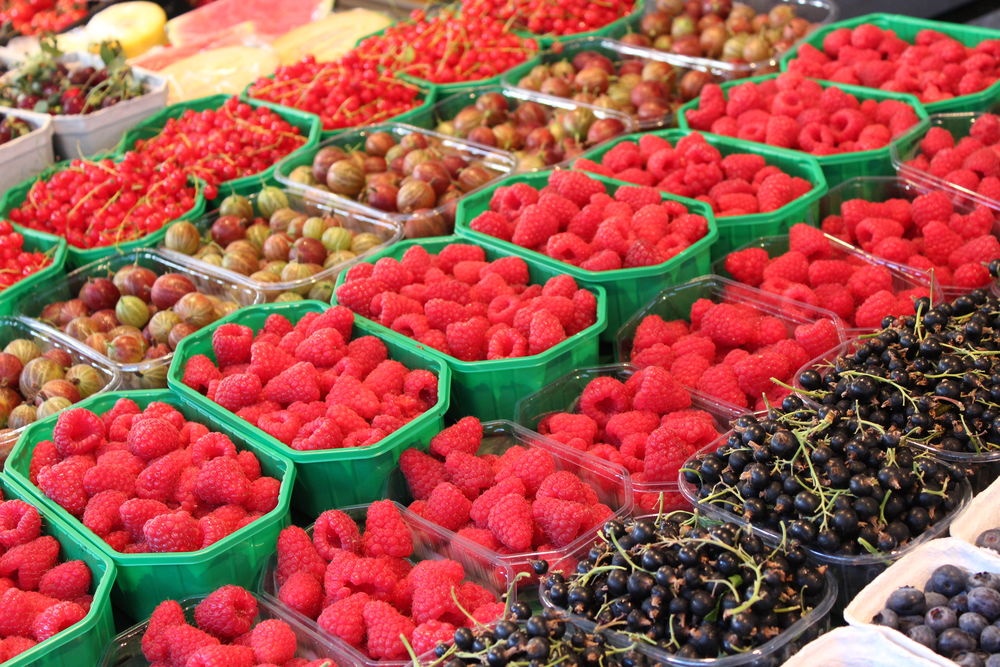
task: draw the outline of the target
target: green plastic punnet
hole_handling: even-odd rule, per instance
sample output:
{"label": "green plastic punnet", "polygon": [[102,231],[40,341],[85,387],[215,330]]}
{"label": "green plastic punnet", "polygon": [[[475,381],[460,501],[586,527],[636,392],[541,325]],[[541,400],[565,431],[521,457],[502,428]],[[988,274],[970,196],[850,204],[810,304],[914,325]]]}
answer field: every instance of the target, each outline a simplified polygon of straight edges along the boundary
{"label": "green plastic punnet", "polygon": [[31,293],[41,285],[46,284],[54,278],[62,273],[67,259],[68,247],[65,239],[18,225],[13,225],[14,229],[23,236],[23,247],[25,251],[46,253],[51,259],[50,263],[34,273],[19,280],[6,289],[0,291],[0,315],[6,315],[13,314],[17,302],[26,294]]}
{"label": "green plastic punnet", "polygon": [[112,590],[116,577],[115,565],[110,558],[81,536],[76,528],[38,503],[31,492],[23,487],[16,478],[5,474],[0,480],[4,499],[19,499],[37,508],[42,517],[42,533],[56,538],[60,544],[60,560],[83,560],[89,568],[92,576],[91,592],[92,600],[87,614],[83,619],[3,663],[4,667],[64,667],[68,665],[96,665],[115,632],[115,621],[111,601]]}
{"label": "green plastic punnet", "polygon": [[[524,395],[579,366],[593,364],[597,360],[599,335],[607,327],[606,295],[604,287],[578,285],[594,292],[597,298],[597,321],[592,325],[539,354],[507,359],[465,361],[418,343],[420,350],[444,361],[450,369],[452,378],[450,415],[456,418],[472,414],[481,420],[508,419],[513,417],[516,402]],[[402,241],[364,260],[371,264],[383,257],[401,258],[409,246],[420,245],[433,255],[451,243],[465,243],[482,246],[488,261],[515,254],[481,242],[477,239],[449,236]],[[530,257],[521,256],[529,267],[530,282],[540,284],[553,277],[568,272]],[[373,330],[399,336],[391,329],[359,316],[359,321],[370,322]],[[336,288],[345,282],[346,272],[338,276],[333,300],[336,304]]]}
{"label": "green plastic punnet", "polygon": [[215,360],[211,340],[213,331],[222,324],[235,322],[259,331],[270,314],[281,314],[294,323],[308,313],[328,309],[330,305],[313,299],[256,305],[240,309],[215,323],[185,338],[178,347],[167,375],[168,387],[231,430],[290,460],[296,468],[297,480],[291,505],[297,513],[315,518],[324,510],[347,505],[374,501],[383,497],[386,477],[395,466],[402,450],[414,446],[425,449],[431,438],[444,427],[443,418],[449,402],[450,371],[439,355],[432,355],[409,339],[357,316],[354,321],[356,335],[374,335],[383,340],[389,351],[389,358],[399,361],[408,368],[429,370],[438,377],[438,399],[436,405],[371,446],[301,451],[293,449],[182,383],[186,362],[195,354],[204,354]]}
{"label": "green plastic punnet", "polygon": [[153,402],[167,403],[181,412],[186,418],[228,435],[238,449],[252,451],[259,460],[262,474],[279,479],[281,483],[277,506],[272,510],[210,545],[194,552],[160,553],[128,553],[118,552],[64,508],[44,494],[31,480],[29,471],[34,447],[39,441],[51,439],[57,416],[52,416],[30,425],[21,436],[4,465],[4,475],[11,478],[52,515],[71,526],[84,542],[90,543],[115,564],[118,575],[111,597],[115,607],[133,621],[148,617],[157,604],[166,599],[178,599],[209,592],[225,584],[234,584],[253,589],[260,570],[273,550],[279,531],[290,523],[290,499],[295,478],[295,468],[287,458],[249,438],[203,409],[167,389],[110,392],[90,397],[75,406],[88,409],[100,415],[112,408],[119,399],[130,399],[143,408]]}
{"label": "green plastic punnet", "polygon": [[[117,149],[120,153],[134,148],[137,141],[148,140],[158,135],[165,127],[169,120],[181,118],[187,111],[198,112],[221,108],[233,95],[219,94],[173,104],[142,121],[123,136]],[[304,140],[303,144],[291,153],[312,149],[318,142],[322,131],[319,116],[296,109],[284,107],[268,106],[258,100],[250,98],[244,98],[240,100],[258,109],[266,106],[297,129]],[[274,164],[262,172],[233,179],[220,183],[217,196],[213,201],[217,201],[234,192],[247,184],[263,184],[273,176]]]}
{"label": "green plastic punnet", "polygon": [[548,49],[559,48],[556,46],[569,40],[596,37],[612,37],[617,34],[627,32],[628,26],[638,22],[642,15],[648,8],[650,12],[655,5],[651,3],[647,8],[645,0],[636,0],[632,10],[612,22],[591,30],[561,35],[547,33],[543,34],[531,32],[527,30],[518,30],[521,34],[535,38],[542,45]]}
{"label": "green plastic punnet", "polygon": [[[718,230],[718,237],[710,249],[713,262],[755,238],[786,233],[791,226],[801,221],[818,227],[817,201],[828,192],[827,182],[822,168],[815,157],[796,151],[750,142],[711,133],[702,133],[707,143],[718,149],[723,157],[736,153],[750,153],[764,156],[767,165],[776,166],[789,175],[803,178],[813,184],[813,189],[777,210],[745,215],[720,216],[715,213],[715,223]],[[674,146],[680,139],[698,131],[691,130],[667,129],[623,136],[606,145],[590,150],[579,156],[599,163],[607,152],[617,144],[625,141],[638,142],[644,134],[650,134],[664,138]]]}
{"label": "green plastic punnet", "polygon": [[[889,145],[876,149],[815,156],[823,171],[829,187],[833,187],[850,178],[861,176],[890,176],[895,173],[891,156],[891,149],[894,144],[905,142],[920,131],[922,121],[928,117],[928,112],[915,96],[908,94],[894,93],[868,88],[825,81],[818,81],[822,88],[837,87],[863,101],[869,99],[880,101],[895,100],[909,104],[914,108],[918,121],[914,126],[892,140]],[[778,73],[728,82],[720,85],[724,95],[734,86],[746,83],[759,83],[776,78]],[[681,107],[678,112],[678,122],[680,129],[691,130],[686,117],[687,112],[698,108],[700,98],[696,98]],[[764,145],[759,142],[746,141],[748,148]],[[794,152],[808,155],[803,150]]]}
{"label": "green plastic punnet", "polygon": [[[884,30],[891,30],[904,41],[913,44],[918,33],[923,30],[932,30],[948,36],[968,47],[973,47],[986,40],[1000,40],[1000,31],[982,26],[971,25],[920,18],[898,14],[882,13],[872,13],[825,25],[810,34],[782,56],[780,63],[781,71],[788,71],[791,63],[796,59],[802,46],[807,44],[821,51],[824,39],[833,31],[845,28],[852,29],[862,25],[873,25]],[[929,114],[951,112],[988,111],[1000,103],[1000,81],[996,81],[983,90],[933,102],[922,102]]]}
{"label": "green plastic punnet", "polygon": [[[569,264],[515,244],[471,229],[470,224],[475,217],[489,209],[490,199],[497,188],[524,182],[539,191],[548,183],[551,170],[527,174],[517,174],[501,181],[495,186],[478,192],[459,202],[456,218],[456,231],[458,235],[483,246],[493,247],[507,254],[513,254],[537,263],[558,274],[569,274],[583,287],[604,289],[607,300],[607,327],[600,338],[606,342],[613,341],[615,332],[636,310],[662,289],[708,273],[711,260],[711,250],[719,235],[714,217],[709,206],[703,202],[664,193],[662,199],[682,202],[691,213],[702,215],[709,222],[706,235],[669,260],[653,265],[606,271],[593,271]],[[619,187],[631,184],[588,173],[590,177],[603,183],[610,195]]]}

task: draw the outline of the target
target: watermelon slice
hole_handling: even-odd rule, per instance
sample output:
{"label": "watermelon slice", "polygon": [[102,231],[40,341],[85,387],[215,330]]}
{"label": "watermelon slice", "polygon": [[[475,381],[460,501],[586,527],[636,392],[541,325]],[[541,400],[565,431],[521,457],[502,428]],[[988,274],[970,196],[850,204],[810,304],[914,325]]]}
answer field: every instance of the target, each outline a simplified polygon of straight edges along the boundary
{"label": "watermelon slice", "polygon": [[216,48],[247,45],[252,46],[260,45],[260,41],[256,36],[256,28],[253,22],[245,21],[220,30],[210,35],[191,40],[181,45],[172,45],[156,47],[136,57],[129,59],[128,64],[150,70],[158,71],[174,63],[203,51]]}
{"label": "watermelon slice", "polygon": [[210,3],[197,8],[169,20],[166,25],[166,33],[171,46],[182,46],[210,38],[214,34],[244,22],[253,22],[256,36],[266,41],[270,41],[296,27],[324,17],[332,10],[333,0],[287,0],[277,3],[272,0],[215,0]]}

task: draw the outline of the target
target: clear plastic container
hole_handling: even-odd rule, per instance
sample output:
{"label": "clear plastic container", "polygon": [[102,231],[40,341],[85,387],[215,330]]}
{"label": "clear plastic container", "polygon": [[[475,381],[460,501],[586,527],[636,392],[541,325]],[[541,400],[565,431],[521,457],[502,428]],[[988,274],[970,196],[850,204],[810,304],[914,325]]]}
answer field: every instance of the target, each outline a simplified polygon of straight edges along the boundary
{"label": "clear plastic container", "polygon": [[[557,471],[567,470],[576,473],[582,482],[596,491],[599,501],[613,510],[614,517],[621,518],[630,514],[634,509],[633,488],[624,468],[598,459],[548,438],[508,420],[483,421],[483,439],[476,456],[499,455],[513,447],[538,448],[548,453]],[[461,561],[468,558],[467,553],[485,553],[490,555],[490,566],[501,565],[498,574],[507,577],[503,583],[510,586],[516,582],[516,587],[534,586],[539,578],[531,568],[531,561],[542,560],[547,561],[550,570],[571,569],[579,556],[579,551],[592,541],[598,526],[594,526],[564,547],[547,550],[516,553],[502,553],[490,550],[441,526],[435,527],[445,537],[440,554]],[[397,467],[389,481],[389,497],[400,503],[409,503],[411,498],[401,471]],[[493,578],[500,581],[495,573]]]}
{"label": "clear plastic container", "polygon": [[12,108],[1,108],[0,119],[7,116],[25,120],[32,129],[26,134],[0,145],[0,195],[18,183],[32,178],[54,163],[53,135],[54,131],[52,117],[45,114],[39,114]]}
{"label": "clear plastic container", "polygon": [[[171,271],[187,275],[202,293],[219,297],[238,306],[244,306],[259,303],[263,296],[250,288],[231,283],[214,273],[200,271],[188,262],[183,262],[173,257],[168,257],[153,249],[143,249],[112,256],[92,262],[53,280],[49,284],[21,297],[15,307],[15,313],[30,318],[43,334],[59,338],[67,335],[53,326],[42,322],[39,318],[44,307],[51,303],[75,298],[89,277],[109,277],[122,267],[136,265],[152,269],[158,276]],[[98,357],[121,373],[124,388],[154,388],[166,386],[166,371],[173,355],[173,351],[155,359],[147,359],[133,363],[118,363],[94,350]]]}
{"label": "clear plastic container", "polygon": [[[992,529],[1000,529],[1000,515],[996,512],[1000,504],[1000,476],[997,476],[986,488],[975,494],[969,504],[953,520],[950,527],[950,536],[957,538],[974,545],[979,537],[984,531]],[[1000,557],[1000,552],[993,550],[987,550],[989,554]]]}
{"label": "clear plastic container", "polygon": [[[523,427],[537,431],[541,423],[550,415],[564,412],[579,413],[579,399],[587,385],[597,377],[612,377],[622,382],[627,381],[638,369],[630,364],[618,363],[577,369],[517,401],[515,421]],[[629,475],[636,507],[642,512],[656,511],[667,512],[679,509],[690,509],[690,503],[680,494],[676,479],[649,481],[638,481]],[[738,416],[740,412],[695,390],[690,390],[692,401],[689,409],[700,410],[709,413],[713,418],[720,434],[730,429],[730,421]],[[584,452],[583,459],[594,458],[596,463],[603,464],[605,460]]]}
{"label": "clear plastic container", "polygon": [[955,663],[897,630],[872,623],[872,618],[883,609],[888,596],[899,587],[911,586],[922,590],[936,568],[947,563],[963,568],[971,572],[988,572],[1000,575],[1000,555],[992,556],[987,552],[976,548],[961,540],[951,537],[929,541],[910,551],[863,588],[844,610],[844,618],[850,626],[871,628],[914,655],[942,666],[953,666]]}
{"label": "clear plastic container", "polygon": [[[419,122],[411,120],[413,124],[401,123],[389,123],[369,125],[359,129],[345,131],[321,142],[314,148],[295,152],[279,161],[275,166],[275,179],[289,190],[331,199],[346,211],[352,211],[375,218],[387,219],[406,229],[408,222],[423,220],[440,220],[448,229],[454,224],[456,203],[511,173],[515,167],[514,158],[509,153],[455,138],[419,127]],[[443,154],[461,156],[464,160],[482,165],[493,176],[487,183],[463,193],[455,199],[432,208],[406,213],[384,211],[351,198],[330,193],[328,189],[314,185],[306,185],[292,178],[292,173],[297,167],[311,166],[317,151],[329,146],[341,148],[346,152],[353,150],[363,150],[366,138],[375,132],[388,132],[399,142],[407,136],[414,134],[424,136],[430,147],[438,147]]]}
{"label": "clear plastic container", "polygon": [[[318,193],[305,194],[286,189],[285,193],[293,210],[308,216],[333,217],[340,226],[354,234],[368,233],[376,235],[378,243],[350,258],[335,263],[308,277],[294,280],[270,282],[255,279],[251,276],[227,269],[165,247],[162,240],[158,248],[165,256],[174,257],[180,262],[190,263],[199,269],[225,277],[230,282],[261,293],[265,302],[274,301],[285,293],[290,293],[308,296],[311,288],[321,281],[328,281],[332,290],[333,281],[339,273],[371,254],[400,240],[402,236],[402,228],[396,223],[379,216],[372,216],[357,212],[343,212],[339,207],[340,202],[328,194],[322,196]],[[201,233],[203,241],[210,240],[209,232],[213,223],[219,216],[220,211],[216,210],[193,222]],[[248,198],[256,211],[256,194],[251,194]]]}
{"label": "clear plastic container", "polygon": [[[731,62],[701,57],[695,57],[670,54],[670,58],[679,65],[694,69],[699,69],[727,79],[738,79],[778,71],[780,59],[784,52],[774,54],[770,59],[751,62]],[[749,5],[758,14],[765,14],[775,7],[784,6],[792,7],[797,17],[801,17],[813,24],[813,29],[836,20],[838,13],[838,5],[831,0],[740,0],[744,4]],[[606,36],[618,39],[629,33],[638,31],[641,14],[636,14],[623,25],[607,31]],[[655,3],[647,2],[647,11],[652,11],[655,7]]]}
{"label": "clear plastic container", "polygon": [[[411,512],[400,504],[396,503],[413,543],[413,554],[408,560],[414,564],[420,561],[450,558],[461,563],[465,571],[465,580],[476,583],[494,594],[500,602],[508,592],[507,582],[512,578],[507,565],[499,561],[488,551],[476,545],[454,544],[450,532],[443,529]],[[275,552],[261,572],[259,590],[261,598],[269,603],[284,619],[293,619],[299,624],[309,629],[311,634],[319,638],[341,660],[338,664],[362,667],[404,667],[410,661],[388,660],[377,660],[366,655],[339,637],[331,635],[322,630],[315,621],[288,607],[278,599],[279,585],[277,579],[277,556]],[[336,508],[346,513],[363,529],[369,503]],[[311,534],[312,528],[311,524],[307,529]]]}

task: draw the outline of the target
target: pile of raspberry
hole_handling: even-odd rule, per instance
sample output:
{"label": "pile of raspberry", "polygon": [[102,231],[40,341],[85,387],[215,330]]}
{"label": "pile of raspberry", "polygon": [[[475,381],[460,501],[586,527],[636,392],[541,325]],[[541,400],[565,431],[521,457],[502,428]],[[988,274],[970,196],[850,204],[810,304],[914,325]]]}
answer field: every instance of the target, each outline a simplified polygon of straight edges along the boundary
{"label": "pile of raspberry", "polygon": [[239,449],[225,433],[210,430],[203,424],[189,420],[170,404],[153,401],[142,410],[131,398],[119,398],[111,409],[99,415],[85,408],[70,408],[60,413],[50,439],[37,442],[32,453],[29,471],[30,481],[116,551],[126,553],[158,553],[195,552],[216,542],[277,508],[281,480],[262,474],[260,460],[251,450]]}
{"label": "pile of raspberry", "polygon": [[399,660],[408,658],[405,639],[418,655],[434,648],[439,641],[451,641],[456,628],[491,622],[503,614],[504,606],[493,592],[468,577],[461,562],[447,558],[420,559],[415,550],[413,529],[394,502],[382,499],[367,506],[363,531],[350,515],[338,509],[327,510],[318,517],[310,533],[298,526],[288,526],[278,536],[275,568],[272,573],[281,603],[315,621],[323,632],[339,638],[372,660]]}
{"label": "pile of raspberry", "polygon": [[542,446],[522,444],[512,440],[507,447],[480,451],[483,441],[483,424],[475,417],[467,416],[443,430],[431,440],[428,453],[412,447],[402,452],[399,465],[413,500],[408,508],[414,513],[494,552],[504,555],[559,551],[582,536],[589,535],[613,514],[613,509],[601,500],[609,496],[597,487],[596,480],[585,482],[568,462]]}
{"label": "pile of raspberry", "polygon": [[862,100],[834,85],[823,88],[819,82],[786,72],[760,82],[744,82],[733,86],[724,93],[720,85],[711,83],[702,88],[697,107],[686,111],[686,121],[689,128],[802,151],[821,156],[882,148],[919,122],[915,108],[906,102],[892,99],[878,100],[869,98]]}
{"label": "pile of raspberry", "polygon": [[299,639],[295,629],[288,621],[270,615],[253,593],[238,585],[226,584],[212,591],[194,606],[192,620],[186,616],[184,607],[177,600],[165,600],[154,607],[141,638],[142,654],[150,664],[165,667],[253,666],[284,667],[323,667],[332,663],[326,658],[309,659],[295,656],[300,652]]}
{"label": "pile of raspberry", "polygon": [[568,446],[624,467],[632,480],[636,506],[645,511],[682,509],[690,506],[675,488],[679,470],[688,458],[720,436],[719,423],[713,414],[692,404],[691,392],[661,366],[650,366],[636,371],[624,379],[613,374],[601,375],[590,380],[578,396],[565,397],[576,409],[547,414],[538,422],[537,431]]}
{"label": "pile of raspberry", "polygon": [[92,572],[83,560],[63,560],[59,540],[43,531],[41,516],[35,507],[18,499],[0,500],[0,575],[4,581],[3,591],[0,595],[0,662],[5,662],[85,618],[92,603]]}
{"label": "pile of raspberry", "polygon": [[[907,168],[927,173],[953,185],[975,193],[994,202],[1000,202],[1000,115],[985,113],[972,120],[967,136],[957,137],[944,127],[932,126],[920,141],[917,154],[905,162]],[[995,203],[992,208],[1000,210],[1000,203]]]}
{"label": "pile of raspberry", "polygon": [[712,298],[702,297],[693,302],[687,319],[666,320],[653,312],[643,317],[636,327],[627,361],[638,367],[657,366],[667,369],[676,380],[728,405],[740,409],[760,410],[776,404],[790,391],[787,387],[773,382],[772,377],[787,384],[804,364],[842,343],[840,324],[831,319],[800,309],[804,316],[818,318],[811,322],[798,323],[774,314],[788,310],[785,304],[776,304],[765,294],[743,287],[727,286],[722,293]]}
{"label": "pile of raspberry", "polygon": [[894,273],[885,265],[857,253],[851,253],[835,243],[820,230],[803,223],[798,223],[789,228],[789,251],[772,256],[762,247],[748,247],[728,254],[723,261],[723,267],[733,280],[793,300],[831,311],[843,320],[845,327],[850,329],[873,330],[881,328],[881,321],[885,315],[905,316],[914,313],[914,299],[930,296],[930,275],[926,274],[928,284],[920,285],[913,279],[904,280],[903,275]]}
{"label": "pile of raspberry", "polygon": [[733,152],[724,156],[719,149],[707,142],[701,132],[692,132],[671,145],[667,139],[653,134],[644,134],[636,141],[622,141],[606,152],[599,163],[586,158],[577,159],[572,167],[644,186],[649,186],[678,195],[697,199],[710,205],[716,217],[762,213],[775,211],[812,190],[814,185],[805,179],[787,174],[778,167],[767,163],[764,157],[751,153]]}
{"label": "pile of raspberry", "polygon": [[917,32],[912,43],[904,40],[892,29],[884,29],[872,24],[862,24],[852,28],[843,27],[833,30],[825,36],[820,49],[808,44],[801,45],[796,56],[788,62],[788,71],[808,77],[917,95],[921,102],[932,103],[982,91],[1000,79],[1000,39],[987,39],[970,48],[956,39],[936,30],[924,29]]}
{"label": "pile of raspberry", "polygon": [[212,332],[213,359],[203,353],[190,356],[183,370],[182,382],[294,450],[302,451],[367,446],[377,443],[435,405],[438,400],[437,375],[426,369],[410,369],[390,356],[385,343],[373,335],[353,337],[353,313],[342,305],[333,307],[307,313],[294,324],[280,312],[269,314],[259,332],[236,322],[223,323]]}
{"label": "pile of raspberry", "polygon": [[495,188],[488,209],[468,222],[471,229],[504,240],[589,271],[607,271],[662,264],[682,252],[709,233],[709,222],[704,216],[690,212],[684,204],[674,201],[664,201],[659,190],[648,186],[620,186],[609,196],[606,184],[582,172],[572,170],[558,169],[551,172],[546,185],[539,190],[523,182]]}
{"label": "pile of raspberry", "polygon": [[984,206],[975,206],[969,213],[957,210],[951,197],[943,191],[937,190],[912,198],[892,198],[879,202],[858,198],[844,201],[838,213],[828,215],[821,222],[821,230],[880,258],[922,271],[933,271],[938,285],[966,291],[988,285],[992,279],[987,268],[988,262],[1000,256],[1000,243],[993,232],[995,223],[994,212]]}
{"label": "pile of raspberry", "polygon": [[373,263],[360,263],[348,270],[344,281],[334,292],[337,302],[358,314],[462,361],[496,360],[537,355],[593,325],[597,318],[597,299],[593,292],[580,288],[572,277],[564,275],[554,276],[543,284],[531,283],[528,264],[520,257],[506,256],[488,261],[483,247],[467,243],[449,243],[435,255],[419,244],[408,247],[399,259],[384,256]]}

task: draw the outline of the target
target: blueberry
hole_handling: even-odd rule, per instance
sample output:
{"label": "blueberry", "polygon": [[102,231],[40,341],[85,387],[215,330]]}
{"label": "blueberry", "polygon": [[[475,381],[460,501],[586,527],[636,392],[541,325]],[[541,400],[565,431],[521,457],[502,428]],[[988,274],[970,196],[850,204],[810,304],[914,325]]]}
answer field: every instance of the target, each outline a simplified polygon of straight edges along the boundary
{"label": "blueberry", "polygon": [[924,593],[918,589],[911,586],[906,586],[895,589],[889,596],[886,603],[886,606],[901,615],[923,614],[926,610]]}
{"label": "blueberry", "polygon": [[989,626],[988,620],[980,614],[972,612],[967,612],[958,616],[958,627],[962,630],[968,633],[974,637],[979,637],[984,629]]}
{"label": "blueberry", "polygon": [[947,564],[938,567],[933,572],[929,581],[929,590],[935,591],[950,597],[955,595],[965,590],[967,573],[961,568],[952,564]]}
{"label": "blueberry", "polygon": [[906,633],[909,638],[933,650],[936,646],[937,640],[937,635],[932,629],[925,625],[921,624],[911,627]]}
{"label": "blueberry", "polygon": [[979,586],[983,586],[995,589],[1000,591],[1000,574],[988,572],[977,572],[969,575],[967,585],[969,589]]}
{"label": "blueberry", "polygon": [[884,608],[873,616],[872,621],[875,625],[880,625],[895,629],[899,629],[899,619],[897,613],[891,609],[887,608]]}
{"label": "blueberry", "polygon": [[994,528],[983,531],[976,539],[975,545],[977,546],[990,549],[1000,552],[1000,528]]}
{"label": "blueberry", "polygon": [[983,657],[974,652],[964,652],[953,657],[953,661],[961,667],[984,667],[984,662]]}
{"label": "blueberry", "polygon": [[961,653],[973,651],[977,648],[977,639],[968,633],[958,628],[950,628],[943,631],[937,638],[937,652],[946,657],[950,658]]}
{"label": "blueberry", "polygon": [[969,590],[967,596],[969,611],[983,615],[990,623],[1000,617],[1000,591],[995,589],[982,586],[978,586]]}
{"label": "blueberry", "polygon": [[925,591],[925,600],[928,607],[947,606],[948,602],[948,597],[936,592],[930,591]]}
{"label": "blueberry", "polygon": [[955,627],[958,625],[958,616],[955,611],[946,606],[936,606],[929,609],[926,613],[924,619],[925,624],[935,632],[939,633],[948,628]]}
{"label": "blueberry", "polygon": [[1000,652],[991,655],[987,658],[984,664],[984,667],[1000,667]]}
{"label": "blueberry", "polygon": [[983,629],[979,637],[980,648],[988,653],[1000,653],[1000,626],[995,625],[991,625]]}

